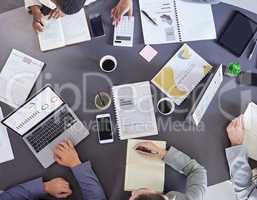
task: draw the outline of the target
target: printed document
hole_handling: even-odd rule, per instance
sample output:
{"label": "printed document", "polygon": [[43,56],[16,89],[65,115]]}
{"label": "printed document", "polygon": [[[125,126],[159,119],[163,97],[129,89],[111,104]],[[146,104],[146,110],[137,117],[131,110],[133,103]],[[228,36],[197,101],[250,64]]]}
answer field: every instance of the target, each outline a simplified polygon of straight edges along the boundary
{"label": "printed document", "polygon": [[245,9],[257,14],[257,1],[255,0],[220,0],[224,3],[230,4],[238,7],[241,8]]}
{"label": "printed document", "polygon": [[227,181],[211,186],[208,187],[207,190],[205,198],[205,200],[236,200],[236,196],[234,191],[233,186],[231,181]]}
{"label": "printed document", "polygon": [[44,66],[44,63],[25,54],[17,50],[13,49],[9,57],[0,74],[0,101],[1,101],[15,108],[19,107],[21,105],[25,102],[31,91]]}
{"label": "printed document", "polygon": [[121,140],[132,138],[156,135],[158,134],[157,126],[153,104],[151,91],[149,82],[142,82],[138,83],[116,86],[113,87],[113,93],[114,103],[116,111],[116,115],[119,131],[119,135]]}
{"label": "printed document", "polygon": [[257,106],[255,103],[251,102],[248,106],[244,114],[244,121],[245,135],[244,144],[247,148],[249,157],[257,161],[257,122],[256,124],[257,116]]}
{"label": "printed document", "polygon": [[193,90],[200,82],[210,71],[213,67],[209,64],[199,55],[190,47],[185,43],[178,51],[167,63],[156,76],[152,79],[152,83],[162,91],[178,105],[180,105]]}
{"label": "printed document", "polygon": [[[0,123],[0,155],[0,163],[6,162],[14,159],[14,157],[12,149],[9,138],[6,127],[2,124]],[[3,114],[1,108],[0,109],[0,121],[3,120]]]}

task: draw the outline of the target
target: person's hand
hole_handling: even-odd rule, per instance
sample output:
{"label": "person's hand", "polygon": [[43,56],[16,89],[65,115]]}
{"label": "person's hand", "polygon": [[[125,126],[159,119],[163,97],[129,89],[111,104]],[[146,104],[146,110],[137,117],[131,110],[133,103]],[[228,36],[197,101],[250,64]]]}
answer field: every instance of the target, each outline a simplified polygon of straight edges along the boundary
{"label": "person's hand", "polygon": [[56,198],[66,198],[72,194],[72,190],[71,190],[68,182],[61,178],[57,178],[47,182],[44,182],[44,189],[47,193]]}
{"label": "person's hand", "polygon": [[57,163],[63,166],[69,167],[72,168],[77,166],[81,164],[81,162],[77,153],[71,141],[69,140],[66,141],[60,144],[55,148],[54,153],[54,157]]}
{"label": "person's hand", "polygon": [[64,15],[64,14],[60,9],[56,8],[50,11],[48,19],[55,18],[53,19],[57,19],[65,16]]}
{"label": "person's hand", "polygon": [[33,17],[33,21],[32,25],[33,29],[37,32],[43,32],[44,16],[42,12],[41,11],[39,6],[32,6],[31,9]]}
{"label": "person's hand", "polygon": [[240,115],[240,116],[236,118],[228,125],[227,130],[228,136],[232,146],[238,145],[242,145],[243,143],[245,134],[243,120],[243,115]]}
{"label": "person's hand", "polygon": [[111,16],[113,20],[113,25],[118,25],[118,24],[121,20],[123,15],[125,15],[128,11],[128,16],[132,16],[133,14],[133,4],[132,0],[120,0],[120,2],[113,8],[111,12]]}
{"label": "person's hand", "polygon": [[138,153],[148,156],[154,155],[158,155],[161,159],[164,159],[165,155],[166,157],[167,152],[166,150],[158,146],[152,142],[140,142],[142,143],[138,143],[134,148]]}

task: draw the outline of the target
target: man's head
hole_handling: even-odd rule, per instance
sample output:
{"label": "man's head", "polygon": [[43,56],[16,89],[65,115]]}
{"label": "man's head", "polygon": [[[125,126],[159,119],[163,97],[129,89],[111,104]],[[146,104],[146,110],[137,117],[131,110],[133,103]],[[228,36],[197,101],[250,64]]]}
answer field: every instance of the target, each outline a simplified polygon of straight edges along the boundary
{"label": "man's head", "polygon": [[60,7],[60,10],[64,13],[68,15],[74,14],[78,12],[82,9],[84,5],[86,0],[53,0],[56,4],[59,9]]}
{"label": "man's head", "polygon": [[148,189],[138,189],[140,190],[133,191],[131,196],[129,200],[166,200],[164,196],[162,194],[152,190]]}

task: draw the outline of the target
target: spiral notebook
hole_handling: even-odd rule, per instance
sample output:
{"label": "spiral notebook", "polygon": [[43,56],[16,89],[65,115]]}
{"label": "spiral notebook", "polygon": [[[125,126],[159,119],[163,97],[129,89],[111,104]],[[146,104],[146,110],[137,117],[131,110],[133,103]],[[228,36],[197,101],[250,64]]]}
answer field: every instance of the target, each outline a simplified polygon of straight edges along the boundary
{"label": "spiral notebook", "polygon": [[140,7],[141,13],[141,19],[144,38],[145,44],[156,44],[173,43],[189,41],[206,40],[216,39],[216,32],[212,9],[211,5],[184,1],[185,0],[139,0]]}
{"label": "spiral notebook", "polygon": [[116,116],[119,132],[119,136],[121,140],[148,136],[157,135],[158,133],[155,115],[152,97],[150,86],[150,82],[142,82],[117,86],[112,87],[113,92],[114,104],[116,112]]}

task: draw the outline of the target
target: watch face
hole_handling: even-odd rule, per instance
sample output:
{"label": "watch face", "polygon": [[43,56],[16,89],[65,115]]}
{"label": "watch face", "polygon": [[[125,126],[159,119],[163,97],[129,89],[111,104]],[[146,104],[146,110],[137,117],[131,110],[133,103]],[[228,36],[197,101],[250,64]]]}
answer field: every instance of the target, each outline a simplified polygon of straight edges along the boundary
{"label": "watch face", "polygon": [[56,7],[56,5],[53,1],[49,0],[40,0],[40,3],[47,7],[51,9],[55,9]]}

